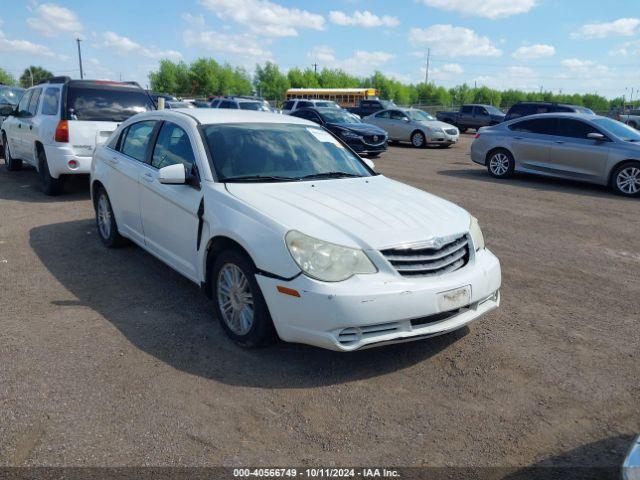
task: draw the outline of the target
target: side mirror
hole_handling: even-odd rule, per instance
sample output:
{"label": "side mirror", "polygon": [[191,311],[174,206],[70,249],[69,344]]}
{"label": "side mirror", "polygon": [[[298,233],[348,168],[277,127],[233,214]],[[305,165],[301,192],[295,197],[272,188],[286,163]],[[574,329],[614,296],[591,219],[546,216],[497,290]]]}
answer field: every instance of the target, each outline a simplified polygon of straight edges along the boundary
{"label": "side mirror", "polygon": [[3,116],[9,116],[13,114],[15,109],[15,107],[9,104],[2,104],[4,105],[0,105],[0,115]]}
{"label": "side mirror", "polygon": [[593,133],[588,133],[587,138],[600,142],[604,141],[607,139],[606,138],[603,134],[595,132],[591,132]]}
{"label": "side mirror", "polygon": [[411,120],[407,117],[403,117],[403,121],[407,123],[411,122],[409,121]]}
{"label": "side mirror", "polygon": [[171,165],[161,168],[158,173],[159,173],[158,179],[161,184],[173,185],[184,184],[186,183],[186,178],[185,167],[181,162],[177,164]]}
{"label": "side mirror", "polygon": [[362,159],[364,162],[370,169],[375,170],[375,164],[371,159],[367,158],[362,158]]}

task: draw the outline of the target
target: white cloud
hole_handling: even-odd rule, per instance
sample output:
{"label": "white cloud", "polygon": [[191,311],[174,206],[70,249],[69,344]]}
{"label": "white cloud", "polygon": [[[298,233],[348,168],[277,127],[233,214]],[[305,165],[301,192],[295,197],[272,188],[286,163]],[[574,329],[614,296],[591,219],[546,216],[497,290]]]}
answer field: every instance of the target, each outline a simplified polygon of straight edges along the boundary
{"label": "white cloud", "polygon": [[450,74],[459,75],[463,73],[464,71],[462,67],[458,64],[454,63],[448,63],[450,64],[445,64],[441,67],[439,69],[440,72]]}
{"label": "white cloud", "polygon": [[46,3],[36,6],[33,12],[36,15],[27,19],[27,25],[31,28],[46,36],[53,37],[62,32],[77,34],[82,31],[83,27],[76,14],[72,11],[64,7],[51,3]]}
{"label": "white cloud", "polygon": [[413,46],[425,48],[430,47],[434,52],[442,56],[447,56],[451,57],[460,56],[481,56],[494,57],[502,55],[502,51],[494,45],[492,41],[487,37],[477,35],[473,30],[467,28],[450,25],[434,25],[425,29],[411,28],[409,35],[409,41]]}
{"label": "white cloud", "polygon": [[527,12],[537,5],[537,0],[486,0],[479,2],[472,2],[468,0],[421,0],[425,5],[436,8],[448,11],[455,11],[467,15],[473,15],[493,19],[503,18]]}
{"label": "white cloud", "polygon": [[[561,61],[561,65],[570,71],[571,74],[577,74],[591,77],[596,76],[608,75],[610,73],[610,69],[606,66],[590,60],[583,60],[575,58],[572,58]],[[560,77],[565,76],[561,73]]]}
{"label": "white cloud", "polygon": [[627,56],[631,55],[636,56],[640,55],[640,40],[636,40],[632,41],[626,42],[619,46],[614,50],[609,53],[612,55],[616,55]]}
{"label": "white cloud", "polygon": [[200,0],[201,4],[214,13],[221,19],[230,19],[244,26],[257,35],[277,37],[298,36],[298,29],[305,29],[323,30],[325,21],[324,17],[304,10],[287,8],[267,0]]}
{"label": "white cloud", "polygon": [[0,52],[7,53],[18,53],[49,57],[60,57],[48,48],[48,47],[25,40],[14,40],[7,38],[3,31],[0,29]]}
{"label": "white cloud", "polygon": [[346,71],[352,74],[361,76],[373,74],[375,70],[381,67],[395,57],[393,54],[381,51],[368,51],[358,50],[350,57],[342,59],[336,58],[334,50],[327,46],[322,45],[314,47],[309,53],[308,57],[313,60],[321,62],[325,66],[332,68],[338,68]]}
{"label": "white cloud", "polygon": [[175,60],[183,57],[180,53],[174,50],[159,50],[153,47],[145,47],[127,37],[119,35],[110,31],[102,35],[104,41],[94,46],[101,48],[106,48],[115,50],[121,55],[137,55],[156,60],[166,58]]}
{"label": "white cloud", "polygon": [[571,35],[575,38],[581,37],[582,38],[598,39],[616,36],[633,36],[640,25],[640,19],[636,18],[620,18],[620,19],[610,22],[588,24],[584,25],[576,32]]}
{"label": "white cloud", "polygon": [[526,60],[553,56],[557,53],[553,46],[544,44],[535,44],[533,45],[520,47],[511,55],[517,59]]}
{"label": "white cloud", "polygon": [[369,11],[365,10],[366,11],[354,11],[351,16],[341,11],[331,11],[329,15],[331,22],[338,25],[345,26],[374,27],[384,26],[391,27],[398,26],[400,23],[397,17],[388,16],[386,15],[381,17],[376,15]]}

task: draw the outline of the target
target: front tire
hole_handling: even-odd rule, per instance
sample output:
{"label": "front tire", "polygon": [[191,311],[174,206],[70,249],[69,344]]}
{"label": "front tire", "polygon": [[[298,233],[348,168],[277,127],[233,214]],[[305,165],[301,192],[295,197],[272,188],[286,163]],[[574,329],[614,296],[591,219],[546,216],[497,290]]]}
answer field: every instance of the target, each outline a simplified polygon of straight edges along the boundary
{"label": "front tire", "polygon": [[640,162],[630,162],[618,166],[612,175],[611,185],[614,191],[619,195],[630,197],[640,197]]}
{"label": "front tire", "polygon": [[103,244],[109,248],[118,248],[126,244],[127,240],[120,235],[109,198],[105,190],[101,188],[98,192],[95,204],[96,216],[96,224],[99,236]]}
{"label": "front tire", "polygon": [[502,179],[511,177],[513,175],[515,168],[515,162],[512,154],[505,150],[496,150],[491,152],[487,161],[487,168],[491,176]]}
{"label": "front tire", "polygon": [[8,171],[19,171],[22,167],[22,160],[14,159],[11,154],[9,145],[5,134],[3,134],[3,146],[4,152],[5,166]]}
{"label": "front tire", "polygon": [[413,147],[418,148],[425,148],[426,146],[426,138],[423,132],[419,131],[416,131],[412,133],[410,140]]}
{"label": "front tire", "polygon": [[251,261],[243,254],[235,250],[227,250],[220,253],[215,259],[211,273],[212,296],[215,306],[217,315],[225,332],[234,342],[243,347],[252,348],[264,346],[273,342],[276,336],[272,321],[267,306],[255,277],[256,270]]}
{"label": "front tire", "polygon": [[46,155],[43,149],[41,147],[38,151],[38,161],[39,169],[38,169],[42,191],[49,196],[57,196],[62,192],[63,182],[62,176],[56,179],[51,176]]}

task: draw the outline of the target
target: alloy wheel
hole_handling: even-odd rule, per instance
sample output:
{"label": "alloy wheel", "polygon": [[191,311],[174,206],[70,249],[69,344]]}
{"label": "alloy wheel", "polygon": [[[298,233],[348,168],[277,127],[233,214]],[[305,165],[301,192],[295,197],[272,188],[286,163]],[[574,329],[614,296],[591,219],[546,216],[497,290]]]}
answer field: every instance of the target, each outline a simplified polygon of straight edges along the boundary
{"label": "alloy wheel", "polygon": [[492,173],[497,176],[502,176],[506,174],[509,169],[509,165],[510,161],[507,155],[503,153],[497,153],[491,157],[489,167]]}
{"label": "alloy wheel", "polygon": [[109,239],[111,234],[111,212],[106,194],[102,193],[99,198],[98,202],[97,211],[97,217],[100,234],[104,239]]}
{"label": "alloy wheel", "polygon": [[412,145],[415,147],[421,147],[425,144],[425,139],[424,135],[420,132],[416,132],[412,137]]}
{"label": "alloy wheel", "polygon": [[231,263],[227,263],[219,270],[217,285],[217,294],[220,311],[224,321],[231,331],[237,335],[241,336],[245,335],[252,329],[254,321],[254,300],[249,281],[241,269],[236,265]]}
{"label": "alloy wheel", "polygon": [[621,170],[618,174],[616,178],[616,183],[619,190],[626,194],[637,194],[640,190],[640,167],[631,166]]}

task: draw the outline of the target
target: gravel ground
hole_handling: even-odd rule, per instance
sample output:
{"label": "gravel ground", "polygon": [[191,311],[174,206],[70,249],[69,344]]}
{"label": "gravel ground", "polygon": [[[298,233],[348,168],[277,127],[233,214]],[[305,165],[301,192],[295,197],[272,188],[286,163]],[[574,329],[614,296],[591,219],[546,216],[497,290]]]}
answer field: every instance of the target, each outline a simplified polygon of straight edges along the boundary
{"label": "gravel ground", "polygon": [[257,351],[240,350],[227,340],[212,313],[212,305],[195,286],[135,246],[113,251],[103,248],[96,234],[86,179],[73,179],[65,196],[50,199],[39,192],[34,170],[0,173],[0,465],[121,466],[152,465],[285,465],[508,466],[516,469],[528,465],[617,466],[640,427],[640,380],[639,355],[640,273],[639,202],[618,197],[601,187],[524,176],[497,182],[467,157],[471,136],[465,135],[459,144],[448,150],[394,147],[376,163],[380,172],[458,203],[480,218],[488,245],[503,262],[503,302],[501,308],[459,332],[436,339],[345,354],[285,343]]}

